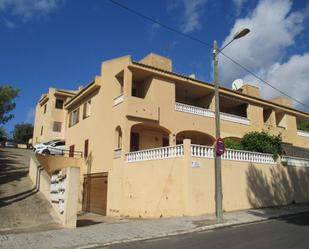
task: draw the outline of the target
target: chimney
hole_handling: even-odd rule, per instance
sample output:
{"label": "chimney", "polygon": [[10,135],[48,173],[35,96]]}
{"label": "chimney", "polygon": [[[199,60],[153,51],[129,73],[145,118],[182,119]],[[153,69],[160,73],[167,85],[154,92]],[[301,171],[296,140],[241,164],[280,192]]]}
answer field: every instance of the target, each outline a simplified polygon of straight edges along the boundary
{"label": "chimney", "polygon": [[282,96],[278,96],[278,97],[268,100],[275,103],[276,103],[280,105],[282,105],[288,107],[292,107],[292,102],[291,100],[287,98]]}
{"label": "chimney", "polygon": [[248,95],[255,97],[260,98],[260,91],[258,87],[252,85],[246,84],[241,87],[241,92]]}
{"label": "chimney", "polygon": [[154,67],[160,69],[167,71],[172,72],[172,60],[168,58],[157,54],[151,53],[147,55],[144,58],[139,61],[140,63]]}

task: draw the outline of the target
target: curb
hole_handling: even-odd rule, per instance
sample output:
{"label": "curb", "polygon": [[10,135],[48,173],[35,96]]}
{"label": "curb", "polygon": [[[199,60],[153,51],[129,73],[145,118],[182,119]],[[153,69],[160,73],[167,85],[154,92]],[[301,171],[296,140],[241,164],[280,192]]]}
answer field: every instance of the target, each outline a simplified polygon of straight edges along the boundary
{"label": "curb", "polygon": [[81,249],[100,248],[98,247],[113,245],[118,244],[125,243],[155,239],[163,238],[169,236],[174,236],[192,233],[197,232],[212,230],[214,230],[227,227],[231,227],[246,224],[247,225],[259,223],[264,221],[271,220],[283,217],[294,217],[305,214],[309,212],[309,210],[305,210],[307,211],[302,211],[294,213],[288,213],[280,215],[276,215],[269,217],[262,217],[255,220],[249,221],[234,221],[211,225],[207,225],[187,230],[175,232],[168,233],[160,235],[143,237],[139,238],[127,239],[110,242],[98,245],[99,244],[95,244],[86,246],[76,247],[76,249]]}

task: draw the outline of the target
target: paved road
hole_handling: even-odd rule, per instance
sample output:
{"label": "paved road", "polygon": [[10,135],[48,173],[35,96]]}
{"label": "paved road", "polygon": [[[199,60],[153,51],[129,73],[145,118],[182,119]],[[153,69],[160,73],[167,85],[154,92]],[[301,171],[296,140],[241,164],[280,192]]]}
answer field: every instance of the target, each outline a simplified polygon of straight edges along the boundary
{"label": "paved road", "polygon": [[58,224],[58,220],[49,203],[45,200],[43,196],[35,190],[35,187],[27,176],[29,167],[30,151],[22,149],[8,149],[0,148],[0,234],[22,232],[39,231],[61,227]]}
{"label": "paved road", "polygon": [[126,249],[130,248],[139,249],[156,249],[158,248],[171,249],[175,248],[180,249],[202,249],[280,249],[309,249],[309,213],[295,217],[283,219],[273,220],[267,222],[236,227],[220,229],[211,231],[177,236],[154,240],[115,245],[101,248],[116,249]]}

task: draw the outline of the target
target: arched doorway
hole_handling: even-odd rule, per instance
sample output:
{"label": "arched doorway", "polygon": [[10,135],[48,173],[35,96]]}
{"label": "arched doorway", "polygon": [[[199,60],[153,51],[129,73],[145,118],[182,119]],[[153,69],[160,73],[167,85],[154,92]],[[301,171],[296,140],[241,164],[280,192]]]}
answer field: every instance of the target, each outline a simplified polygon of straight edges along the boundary
{"label": "arched doorway", "polygon": [[157,125],[151,125],[143,123],[138,123],[140,124],[133,125],[131,128],[130,147],[130,151],[135,151],[148,149],[169,146],[169,137],[170,131],[167,129],[161,126]]}

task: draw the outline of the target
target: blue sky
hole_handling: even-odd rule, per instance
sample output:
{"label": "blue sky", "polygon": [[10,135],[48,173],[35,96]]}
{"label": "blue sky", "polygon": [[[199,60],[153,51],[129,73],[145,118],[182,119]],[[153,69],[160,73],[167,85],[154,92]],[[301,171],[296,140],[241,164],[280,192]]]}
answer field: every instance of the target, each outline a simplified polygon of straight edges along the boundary
{"label": "blue sky", "polygon": [[[15,118],[4,126],[9,132],[17,122],[33,122],[34,108],[41,94],[47,91],[49,86],[67,89],[74,89],[91,81],[100,71],[101,62],[107,59],[130,54],[137,61],[151,51],[170,57],[173,61],[174,71],[185,74],[195,73],[198,79],[212,81],[211,49],[181,36],[177,35],[120,8],[105,0],[0,0],[0,32],[1,36],[0,55],[0,84],[10,84],[21,89],[20,96],[16,99],[17,107],[14,112]],[[309,20],[309,1],[269,0],[232,0],[228,1],[210,0],[169,0],[163,1],[117,0],[123,4],[185,33],[196,37],[210,44],[216,38],[221,46],[228,41],[236,31],[246,26],[252,30],[246,37],[236,41],[225,49],[226,53],[275,86],[301,101],[309,106]],[[230,87],[233,80],[239,78],[261,87],[263,97],[270,98],[279,94],[235,66],[224,58],[220,58],[220,74],[221,84]],[[295,103],[295,107],[309,110]]]}

